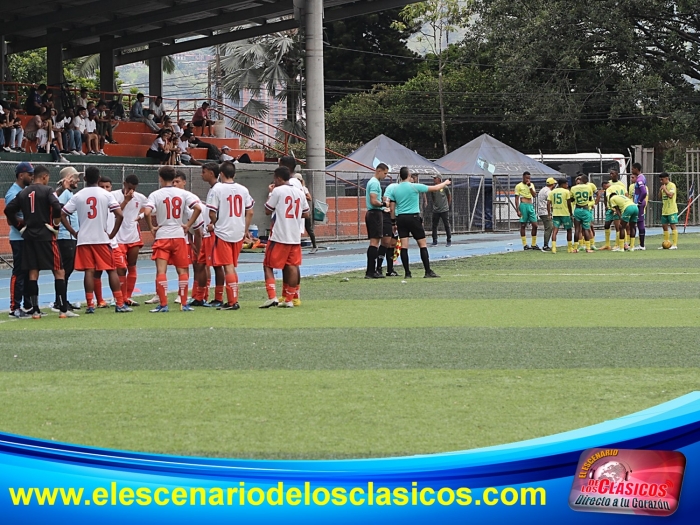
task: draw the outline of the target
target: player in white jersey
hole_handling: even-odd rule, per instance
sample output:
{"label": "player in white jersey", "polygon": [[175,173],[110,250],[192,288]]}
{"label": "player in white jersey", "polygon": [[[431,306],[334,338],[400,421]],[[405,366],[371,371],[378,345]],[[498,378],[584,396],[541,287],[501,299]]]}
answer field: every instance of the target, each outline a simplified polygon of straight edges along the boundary
{"label": "player in white jersey", "polygon": [[118,244],[118,250],[122,255],[126,264],[126,268],[117,267],[118,273],[125,302],[128,306],[139,306],[132,298],[133,293],[137,279],[137,264],[139,252],[143,244],[139,224],[147,199],[144,195],[136,191],[139,184],[139,179],[134,173],[125,177],[121,190],[112,191],[112,194],[120,205],[124,216],[124,220],[115,238]]}
{"label": "player in white jersey", "polygon": [[[197,260],[193,265],[195,272],[195,286],[193,292],[193,305],[210,306],[219,307],[223,305],[223,296],[225,279],[223,266],[214,266],[212,260],[212,256],[214,241],[214,235],[208,231],[209,213],[205,209],[202,244]],[[209,185],[209,194],[218,182],[219,170],[219,165],[212,161],[201,166],[201,179]],[[209,289],[211,278],[211,269],[213,265],[215,273],[215,297],[214,301],[209,302]]]}
{"label": "player in white jersey", "polygon": [[[114,295],[117,314],[132,311],[124,302],[115,265],[111,243],[123,221],[123,215],[119,205],[111,194],[98,186],[100,178],[99,170],[94,167],[87,167],[84,176],[86,187],[74,195],[62,209],[62,225],[73,235],[77,237],[77,245],[75,261],[75,270],[84,271],[84,285],[87,304],[86,314],[94,313],[94,277],[96,271],[107,271],[110,287]],[[67,216],[77,212],[80,229],[79,235],[74,231]],[[109,216],[114,214],[115,221],[111,231],[107,232]]]}
{"label": "player in white jersey", "polygon": [[[275,214],[276,219],[273,226],[271,235],[266,247],[263,265],[268,299],[260,308],[267,308],[278,305],[289,308],[293,307],[293,299],[299,288],[300,278],[299,267],[302,261],[301,242],[301,231],[305,219],[309,214],[309,207],[303,191],[289,184],[290,172],[287,167],[281,166],[274,171],[274,187],[265,205],[265,211],[267,215]],[[280,304],[277,298],[274,273],[274,269],[283,269],[283,300]]]}
{"label": "player in white jersey", "polygon": [[224,310],[236,310],[240,308],[238,301],[238,279],[236,271],[239,256],[244,239],[250,240],[249,229],[253,215],[254,202],[247,188],[235,182],[235,165],[229,161],[221,163],[220,169],[220,182],[211,188],[207,198],[207,205],[210,222],[207,230],[214,235],[214,242],[212,256],[212,265],[224,267],[227,302],[218,308]]}
{"label": "player in white jersey", "polygon": [[[204,218],[207,216],[205,204],[200,202],[197,206],[200,210],[200,214],[198,219],[194,225],[186,232],[186,239],[188,246],[190,261],[193,267],[201,249],[203,236]],[[185,172],[181,170],[176,170],[175,180],[172,185],[191,194],[186,188],[187,184],[187,178]],[[193,213],[192,209],[186,208],[183,210],[182,219],[183,225],[187,224]],[[176,303],[181,304],[181,299],[178,295],[175,300]],[[196,285],[196,274],[193,281]],[[189,306],[197,306],[190,303]]]}
{"label": "player in white jersey", "polygon": [[[102,270],[96,270],[94,274],[94,290],[96,303],[95,308],[108,308],[109,306],[103,297],[102,278]],[[121,268],[126,268],[125,258],[118,248],[117,236],[110,240],[114,261],[118,276]],[[111,194],[112,192],[112,183],[111,178],[101,175],[98,184],[99,187]],[[115,224],[115,215],[109,214],[107,221],[107,226],[106,231],[112,231]],[[122,295],[125,299],[126,297],[122,289]],[[120,278],[120,286],[122,285]],[[122,227],[124,223],[122,220]]]}
{"label": "player in white jersey", "polygon": [[[167,265],[174,265],[178,274],[178,290],[181,303],[181,311],[192,311],[192,308],[186,305],[187,299],[190,257],[186,241],[186,232],[198,221],[201,211],[198,205],[199,201],[195,195],[191,193],[172,186],[175,178],[175,169],[171,166],[162,166],[159,170],[159,180],[161,188],[150,194],[145,209],[148,227],[154,236],[152,259],[156,264],[156,290],[159,296],[160,302],[158,307],[149,311],[153,313],[168,312],[167,295]],[[187,224],[181,223],[184,208],[194,210]],[[154,213],[158,226],[154,226],[151,217]]]}

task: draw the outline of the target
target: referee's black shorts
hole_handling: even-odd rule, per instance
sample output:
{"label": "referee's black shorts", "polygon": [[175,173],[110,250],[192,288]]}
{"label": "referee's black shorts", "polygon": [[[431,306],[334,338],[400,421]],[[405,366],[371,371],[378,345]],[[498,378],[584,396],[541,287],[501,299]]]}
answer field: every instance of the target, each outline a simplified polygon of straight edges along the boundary
{"label": "referee's black shorts", "polygon": [[62,262],[59,248],[55,239],[50,241],[37,241],[24,239],[23,243],[22,264],[22,269],[26,271],[33,270],[62,270]]}
{"label": "referee's black shorts", "polygon": [[383,237],[393,237],[395,238],[399,236],[394,234],[391,219],[390,213],[386,212],[382,212],[383,220]]}
{"label": "referee's black shorts", "polygon": [[382,216],[383,214],[381,210],[377,209],[378,210],[367,210],[365,217],[365,221],[367,233],[369,239],[379,239],[383,237],[383,220]]}
{"label": "referee's black shorts", "polygon": [[426,238],[425,230],[424,230],[422,218],[419,214],[403,214],[396,217],[399,238],[406,238],[411,236],[416,240],[420,240]]}

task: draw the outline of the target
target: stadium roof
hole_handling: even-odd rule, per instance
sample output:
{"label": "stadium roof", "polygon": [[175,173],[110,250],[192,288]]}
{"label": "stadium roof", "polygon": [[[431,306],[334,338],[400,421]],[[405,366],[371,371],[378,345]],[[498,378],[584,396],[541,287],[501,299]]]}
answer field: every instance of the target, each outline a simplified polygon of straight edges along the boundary
{"label": "stadium roof", "polygon": [[[100,0],[16,0],[5,2],[0,10],[0,25],[7,43],[7,52],[12,53],[61,44],[64,58],[70,59],[116,49],[116,65],[125,64],[267,34],[299,27],[299,20],[293,17],[297,6],[303,6],[303,0],[117,0],[111,3]],[[412,0],[325,0],[325,22],[338,20],[407,5]],[[153,43],[165,44],[134,52],[123,51]]]}

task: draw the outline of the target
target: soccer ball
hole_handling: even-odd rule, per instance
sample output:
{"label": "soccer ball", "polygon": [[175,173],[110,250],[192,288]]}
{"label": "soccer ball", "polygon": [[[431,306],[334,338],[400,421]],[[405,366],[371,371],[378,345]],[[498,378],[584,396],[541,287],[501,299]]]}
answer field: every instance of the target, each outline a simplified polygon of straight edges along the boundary
{"label": "soccer ball", "polygon": [[663,250],[664,249],[669,249],[672,245],[672,243],[668,240],[664,240],[662,243]]}

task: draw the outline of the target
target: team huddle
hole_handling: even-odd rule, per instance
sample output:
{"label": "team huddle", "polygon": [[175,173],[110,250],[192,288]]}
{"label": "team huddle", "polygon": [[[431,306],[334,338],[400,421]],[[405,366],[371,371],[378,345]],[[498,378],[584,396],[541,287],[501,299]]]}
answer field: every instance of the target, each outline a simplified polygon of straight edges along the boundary
{"label": "team huddle", "polygon": [[[538,194],[530,180],[530,173],[524,173],[522,182],[515,186],[515,203],[520,222],[521,239],[525,250],[540,250],[536,243],[538,217],[532,202],[537,199],[543,210],[539,215],[542,220],[551,219],[551,249],[548,245],[549,236],[545,233],[545,242],[543,250],[557,253],[557,235],[560,230],[565,230],[567,237],[567,252],[574,253],[581,251],[592,252],[598,249],[615,251],[645,250],[645,212],[649,195],[645,177],[641,172],[641,164],[634,163],[628,188],[621,180],[619,171],[611,169],[608,178],[599,190],[583,173],[576,177],[574,186],[570,188],[566,177],[558,180],[548,178],[545,186]],[[678,220],[677,193],[675,184],[670,181],[669,173],[660,173],[662,209],[661,221],[664,232],[664,240],[662,248],[677,249],[678,234],[677,227]],[[595,233],[593,229],[594,209],[602,200],[605,205],[605,245],[599,249],[595,245]],[[532,223],[532,244],[528,247],[526,237],[526,227]],[[613,225],[616,233],[615,245],[611,247],[611,229]],[[640,245],[635,245],[638,234]]]}
{"label": "team huddle", "polygon": [[[111,179],[101,176],[97,167],[88,167],[84,174],[85,187],[74,194],[70,191],[77,188],[80,175],[74,168],[64,168],[57,192],[49,186],[49,169],[24,163],[17,167],[17,179],[11,199],[7,200],[5,214],[17,237],[12,251],[16,254],[11,287],[11,317],[40,319],[44,315],[39,306],[38,276],[41,270],[52,270],[54,277],[56,298],[53,306],[60,318],[79,317],[67,299],[67,280],[73,270],[83,271],[87,315],[108,306],[101,296],[101,275],[106,271],[117,313],[129,313],[138,304],[132,297],[137,279],[137,258],[143,243],[139,222],[143,218],[154,237],[151,259],[155,261],[158,304],[151,313],[169,312],[167,266],[174,266],[178,276],[178,302],[182,311],[191,311],[197,306],[215,307],[220,310],[239,310],[237,268],[243,242],[252,240],[249,230],[253,216],[254,201],[246,187],[234,181],[235,165],[230,162],[204,164],[201,179],[210,185],[205,203],[185,189],[186,175],[169,165],[159,168],[159,188],[147,197],[137,191],[139,180],[136,175],[126,176],[121,189],[112,191]],[[299,306],[301,236],[309,209],[306,196],[298,183],[290,184],[291,174],[289,167],[280,166],[275,171],[264,213],[272,216],[273,224],[263,263],[268,298],[260,308]],[[59,227],[73,243],[74,254],[59,246]],[[282,299],[277,298],[274,269],[283,270]],[[212,267],[215,275],[215,299],[208,301]],[[190,265],[194,274],[192,296],[188,303]]]}

